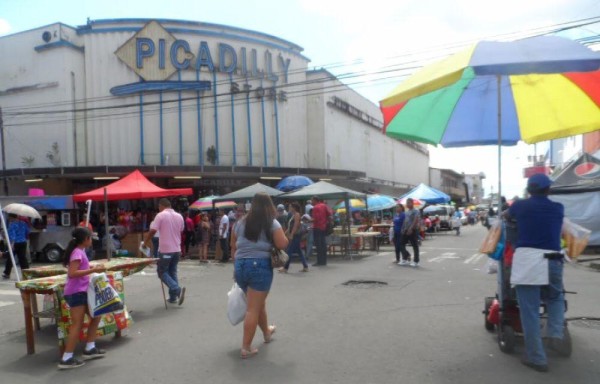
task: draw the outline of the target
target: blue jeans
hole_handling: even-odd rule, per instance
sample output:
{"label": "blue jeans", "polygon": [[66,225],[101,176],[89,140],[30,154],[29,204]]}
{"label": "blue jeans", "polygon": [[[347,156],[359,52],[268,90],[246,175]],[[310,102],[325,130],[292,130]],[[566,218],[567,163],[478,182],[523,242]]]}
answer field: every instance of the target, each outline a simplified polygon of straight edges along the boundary
{"label": "blue jeans", "polygon": [[273,271],[270,258],[236,258],[234,268],[234,276],[236,283],[245,293],[249,287],[256,291],[269,292],[273,279]]}
{"label": "blue jeans", "polygon": [[286,251],[289,256],[290,256],[287,262],[284,267],[287,270],[289,267],[291,260],[291,256],[295,253],[299,255],[301,259],[302,263],[305,268],[309,268],[305,257],[300,245],[301,241],[301,236],[299,235],[295,235],[290,242]]}
{"label": "blue jeans", "polygon": [[159,253],[158,256],[157,270],[158,276],[169,288],[169,300],[172,301],[176,300],[179,296],[181,292],[181,288],[179,287],[177,275],[177,267],[181,254],[180,252],[170,253]]}
{"label": "blue jeans", "polygon": [[393,238],[395,251],[396,262],[400,262],[400,256],[402,248],[402,236],[399,230],[397,233],[395,230]]}
{"label": "blue jeans", "polygon": [[543,347],[540,326],[540,317],[539,313],[541,299],[545,301],[548,314],[547,325],[547,337],[562,339],[563,337],[565,304],[564,304],[563,281],[563,264],[562,260],[548,260],[549,266],[549,285],[545,286],[535,285],[517,285],[516,288],[518,303],[520,308],[520,316],[525,340],[526,354],[527,361],[536,364],[543,365],[547,364],[546,354]]}

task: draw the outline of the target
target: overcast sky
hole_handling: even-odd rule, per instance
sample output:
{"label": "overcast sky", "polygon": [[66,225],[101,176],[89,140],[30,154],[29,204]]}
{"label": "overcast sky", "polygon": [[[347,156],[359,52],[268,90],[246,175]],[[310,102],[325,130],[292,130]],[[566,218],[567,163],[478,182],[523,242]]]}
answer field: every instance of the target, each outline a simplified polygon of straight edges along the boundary
{"label": "overcast sky", "polygon": [[[416,66],[448,54],[466,43],[592,17],[600,16],[600,0],[509,0],[497,1],[475,0],[374,0],[366,2],[353,2],[338,0],[233,0],[216,2],[180,0],[159,1],[141,0],[114,1],[78,0],[1,0],[0,5],[0,35],[10,34],[59,21],[74,26],[85,24],[87,19],[128,18],[168,18],[210,22],[250,29],[274,35],[302,46],[307,57],[311,59],[310,67],[325,67],[338,76],[365,72],[364,76],[352,77],[344,82],[351,83],[356,90],[374,102],[380,100]],[[484,184],[488,193],[492,184],[497,192],[497,149],[493,147],[474,147],[457,149],[431,149],[431,166],[469,173],[484,172],[487,177]],[[522,168],[527,165],[527,154],[533,154],[533,147],[524,145],[503,149],[503,194],[510,197],[521,193],[525,182],[522,178]],[[569,38],[600,34],[600,24],[565,33]],[[405,72],[389,74],[381,73],[391,65],[409,67]]]}

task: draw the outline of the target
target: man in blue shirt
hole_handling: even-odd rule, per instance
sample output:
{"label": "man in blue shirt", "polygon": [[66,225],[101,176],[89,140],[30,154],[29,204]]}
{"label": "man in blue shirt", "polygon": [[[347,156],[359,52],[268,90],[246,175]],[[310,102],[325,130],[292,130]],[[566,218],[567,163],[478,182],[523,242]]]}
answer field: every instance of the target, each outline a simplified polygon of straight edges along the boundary
{"label": "man in blue shirt", "polygon": [[396,263],[400,263],[400,258],[402,243],[402,227],[405,219],[405,215],[404,208],[400,203],[396,208],[396,213],[393,219],[393,235],[394,245],[395,249]]}
{"label": "man in blue shirt", "polygon": [[[18,219],[17,215],[9,214],[9,218],[8,235],[10,239],[11,246],[15,255],[18,259],[21,269],[28,269],[29,267],[28,261],[26,256],[27,244],[27,238],[30,232],[28,223]],[[9,256],[6,261],[5,268],[2,277],[7,280],[10,276],[13,265]]]}
{"label": "man in blue shirt", "polygon": [[516,201],[508,210],[508,216],[516,220],[518,233],[511,275],[511,282],[516,288],[522,326],[525,339],[526,352],[523,364],[542,373],[548,371],[547,361],[541,338],[539,309],[541,298],[545,300],[548,313],[547,332],[550,347],[558,347],[563,338],[564,320],[563,271],[563,256],[561,252],[560,240],[564,211],[562,204],[551,201],[548,197],[551,181],[545,174],[535,174],[528,179],[527,190],[531,196],[527,199]]}

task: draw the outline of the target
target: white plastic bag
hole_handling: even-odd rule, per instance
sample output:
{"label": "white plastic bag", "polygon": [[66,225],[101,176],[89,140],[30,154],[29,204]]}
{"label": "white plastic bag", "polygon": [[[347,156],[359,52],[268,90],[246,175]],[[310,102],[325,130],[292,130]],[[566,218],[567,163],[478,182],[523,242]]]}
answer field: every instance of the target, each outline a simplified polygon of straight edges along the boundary
{"label": "white plastic bag", "polygon": [[499,265],[498,266],[498,261],[491,259],[489,259],[487,265],[487,274],[494,274],[498,273],[498,269]]}
{"label": "white plastic bag", "polygon": [[247,305],[246,296],[242,289],[235,282],[231,289],[228,293],[228,311],[227,315],[230,322],[234,326],[238,324],[244,320],[247,309]]}
{"label": "white plastic bag", "polygon": [[116,290],[111,286],[108,278],[105,273],[94,273],[90,275],[90,280],[87,293],[88,299],[88,307],[91,315],[94,317],[111,312],[122,310],[124,307],[120,297]]}

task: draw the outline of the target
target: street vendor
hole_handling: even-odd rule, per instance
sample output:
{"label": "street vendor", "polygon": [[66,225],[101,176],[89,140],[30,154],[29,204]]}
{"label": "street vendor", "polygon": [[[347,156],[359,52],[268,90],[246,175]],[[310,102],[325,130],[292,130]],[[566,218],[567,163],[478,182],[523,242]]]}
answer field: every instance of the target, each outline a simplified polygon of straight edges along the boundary
{"label": "street vendor", "polygon": [[520,316],[525,340],[526,354],[521,363],[539,372],[548,372],[547,358],[542,343],[539,312],[541,299],[545,300],[548,315],[547,332],[550,348],[558,349],[563,338],[564,316],[565,307],[563,289],[563,256],[561,252],[560,240],[564,211],[563,205],[550,200],[548,196],[551,180],[544,174],[534,174],[528,179],[527,190],[530,195],[528,199],[516,201],[508,210],[508,216],[516,220],[518,231],[516,249],[513,257],[510,283],[516,287],[517,298],[520,310]]}

